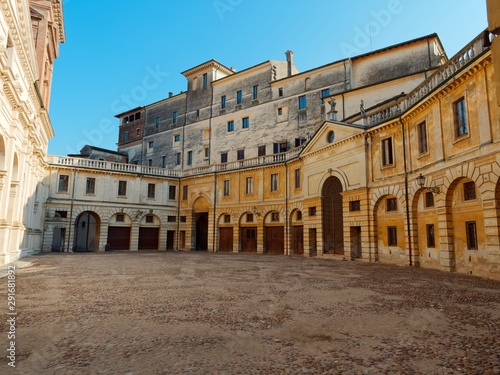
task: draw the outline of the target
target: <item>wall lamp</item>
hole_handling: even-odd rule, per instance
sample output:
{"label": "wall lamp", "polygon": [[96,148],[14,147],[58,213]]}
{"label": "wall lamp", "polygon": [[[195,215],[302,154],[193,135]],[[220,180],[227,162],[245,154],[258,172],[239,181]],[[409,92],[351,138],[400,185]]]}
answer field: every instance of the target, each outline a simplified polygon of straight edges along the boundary
{"label": "wall lamp", "polygon": [[439,194],[440,192],[440,191],[439,187],[426,187],[424,186],[425,182],[425,178],[421,173],[417,178],[416,180],[418,185],[422,188],[430,191],[434,194]]}

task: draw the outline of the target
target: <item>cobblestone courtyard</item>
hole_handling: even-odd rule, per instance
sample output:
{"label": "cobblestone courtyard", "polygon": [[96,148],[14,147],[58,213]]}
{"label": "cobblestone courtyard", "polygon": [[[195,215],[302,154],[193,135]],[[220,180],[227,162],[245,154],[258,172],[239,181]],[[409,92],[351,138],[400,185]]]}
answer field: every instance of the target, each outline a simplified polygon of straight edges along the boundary
{"label": "cobblestone courtyard", "polygon": [[[35,374],[369,374],[500,374],[500,283],[467,276],[417,268],[277,256],[188,253],[114,253],[110,254],[50,255],[28,258],[32,265],[17,271],[17,368],[9,368],[4,355],[0,362],[0,373]],[[6,329],[7,281],[4,277],[0,282],[3,315],[0,344],[8,350]]]}

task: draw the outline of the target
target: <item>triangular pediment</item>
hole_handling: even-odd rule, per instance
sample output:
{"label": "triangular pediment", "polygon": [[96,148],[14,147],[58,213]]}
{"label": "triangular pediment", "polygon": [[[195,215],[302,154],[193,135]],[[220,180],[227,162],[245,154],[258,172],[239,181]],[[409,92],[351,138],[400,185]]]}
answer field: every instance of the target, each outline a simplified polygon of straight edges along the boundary
{"label": "triangular pediment", "polygon": [[345,139],[365,132],[365,127],[360,125],[350,124],[334,121],[325,121],[323,124],[314,135],[305,147],[301,153],[302,156],[320,150]]}

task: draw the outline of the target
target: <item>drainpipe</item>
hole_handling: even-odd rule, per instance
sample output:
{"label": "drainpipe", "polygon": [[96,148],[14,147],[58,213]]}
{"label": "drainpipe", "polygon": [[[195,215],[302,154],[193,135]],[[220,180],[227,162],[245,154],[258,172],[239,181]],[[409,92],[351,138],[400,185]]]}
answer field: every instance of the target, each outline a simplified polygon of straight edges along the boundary
{"label": "drainpipe", "polygon": [[76,173],[77,175],[76,167],[74,167],[74,174],[72,190],[71,206],[70,210],[69,227],[68,236],[67,247],[66,252],[69,252],[70,248],[70,243],[71,231],[72,226],[73,228],[72,221],[73,212],[74,202],[75,193]]}
{"label": "drainpipe", "polygon": [[216,227],[216,216],[217,196],[217,174],[218,173],[214,172],[214,207],[213,212],[214,210],[213,221],[213,252],[215,252],[216,247],[215,249]]}
{"label": "drainpipe", "polygon": [[285,249],[287,249],[287,254],[285,255],[290,255],[290,250],[288,246],[289,236],[289,216],[288,211],[289,191],[289,182],[288,169],[288,165],[289,164],[285,163],[286,171],[286,192],[285,190],[286,196],[286,202],[285,223],[285,228],[286,232],[285,237]]}
{"label": "drainpipe", "polygon": [[402,121],[401,116],[398,117],[402,127],[403,143],[404,168],[405,178],[405,192],[406,208],[406,212],[407,220],[406,220],[408,235],[409,259],[409,265],[411,266],[413,265],[412,256],[411,233],[410,220],[410,210],[409,208],[410,202],[409,202],[408,183],[407,160],[406,153],[405,127]]}

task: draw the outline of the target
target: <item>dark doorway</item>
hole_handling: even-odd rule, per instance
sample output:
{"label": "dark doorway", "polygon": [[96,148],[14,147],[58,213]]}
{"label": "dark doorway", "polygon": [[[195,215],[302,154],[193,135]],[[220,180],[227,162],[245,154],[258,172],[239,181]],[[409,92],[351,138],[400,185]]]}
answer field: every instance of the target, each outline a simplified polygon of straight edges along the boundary
{"label": "dark doorway", "polygon": [[253,227],[243,227],[245,228],[241,228],[241,251],[244,252],[257,252],[257,228]]}
{"label": "dark doorway", "polygon": [[361,227],[351,227],[351,255],[352,259],[359,259],[362,257],[361,250]]}
{"label": "dark doorway", "polygon": [[139,245],[138,250],[159,250],[159,228],[141,227],[139,230]]}
{"label": "dark doorway", "polygon": [[175,231],[167,231],[167,250],[173,250],[174,248]]}
{"label": "dark doorway", "polygon": [[322,197],[323,219],[323,252],[344,255],[343,225],[343,209],[341,192],[342,194],[342,185],[340,181],[337,177],[329,177],[326,181],[323,187]]}
{"label": "dark doorway", "polygon": [[293,226],[292,229],[292,254],[295,254],[300,255],[304,254],[303,232],[303,226]]}
{"label": "dark doorway", "polygon": [[233,250],[233,228],[231,227],[223,227],[219,228],[219,251],[222,252],[232,252]]}
{"label": "dark doorway", "polygon": [[66,228],[55,228],[53,234],[53,238],[51,250],[53,252],[63,252],[64,250],[65,239],[66,233]]}
{"label": "dark doorway", "polygon": [[114,227],[110,226],[108,229],[108,235],[107,242],[110,246],[110,250],[130,250],[130,241],[131,227]]}
{"label": "dark doorway", "polygon": [[266,242],[265,240],[266,248],[266,254],[284,254],[284,227],[266,227],[265,231]]}
{"label": "dark doorway", "polygon": [[208,213],[202,213],[197,215],[196,228],[196,251],[208,251]]}
{"label": "dark doorway", "polygon": [[100,224],[99,216],[93,212],[88,211],[82,213],[76,218],[75,223],[74,252],[97,252],[99,245],[99,228]]}

